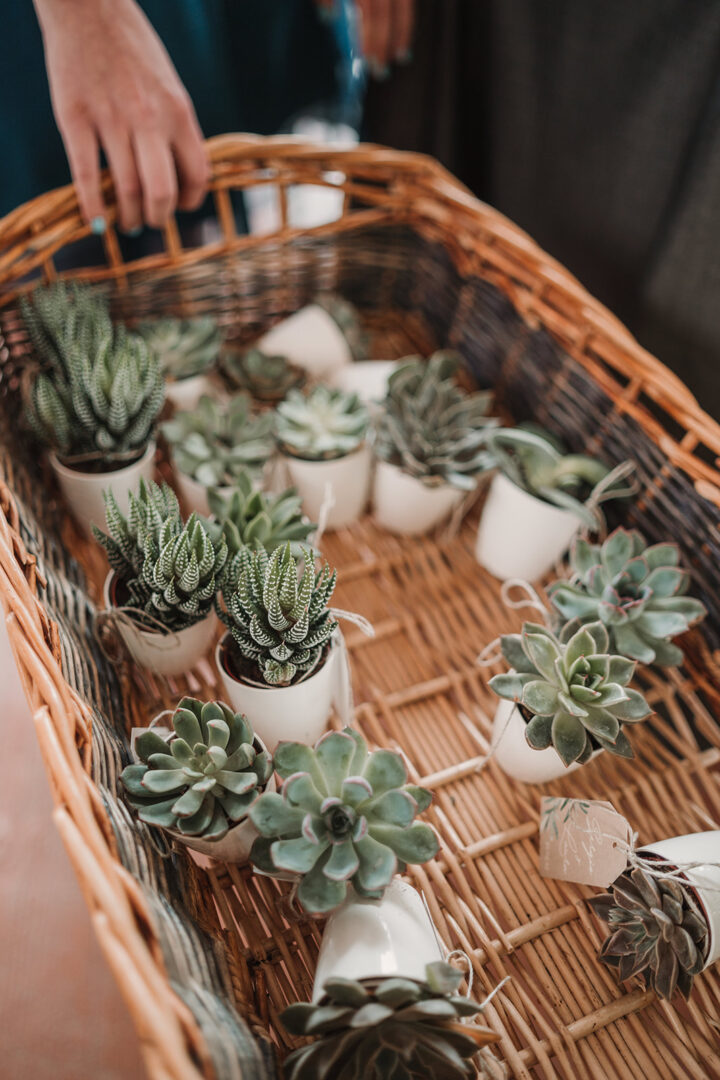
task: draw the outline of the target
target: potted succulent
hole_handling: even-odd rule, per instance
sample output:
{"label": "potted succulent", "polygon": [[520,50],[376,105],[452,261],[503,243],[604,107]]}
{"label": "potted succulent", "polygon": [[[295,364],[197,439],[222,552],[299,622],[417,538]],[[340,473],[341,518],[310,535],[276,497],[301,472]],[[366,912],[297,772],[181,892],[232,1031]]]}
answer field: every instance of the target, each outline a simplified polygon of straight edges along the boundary
{"label": "potted succulent", "polygon": [[623,872],[613,883],[608,893],[592,898],[589,902],[595,913],[609,925],[610,932],[601,949],[599,959],[616,970],[620,982],[638,974],[663,1000],[670,1000],[677,989],[685,999],[689,998],[695,976],[720,958],[720,830],[673,837],[638,850],[639,864]]}
{"label": "potted succulent", "polygon": [[707,614],[702,602],[686,595],[690,584],[690,574],[679,566],[679,547],[673,543],[647,544],[640,531],[618,528],[599,546],[579,538],[572,548],[570,560],[572,575],[570,580],[554,582],[548,590],[553,605],[572,629],[597,619],[606,626],[614,650],[642,663],[669,666],[682,664],[683,652],[671,639],[682,634]]}
{"label": "potted succulent", "polygon": [[527,783],[540,783],[554,779],[584,763],[601,750],[624,757],[633,757],[632,748],[622,726],[646,719],[651,711],[642,694],[629,686],[636,664],[623,656],[609,654],[609,638],[603,623],[597,622],[579,629],[565,641],[541,625],[525,623],[521,634],[501,636],[501,650],[511,669],[508,673],[494,676],[489,685],[502,700],[494,716],[492,746],[493,755],[507,775]]}
{"label": "potted succulent", "polygon": [[276,404],[284,398],[291,389],[300,389],[306,381],[305,371],[290,363],[284,355],[269,355],[255,348],[247,350],[226,347],[221,354],[221,368],[226,379],[233,391],[243,391],[249,393],[255,401],[265,404]]}
{"label": "potted succulent", "polygon": [[279,792],[263,795],[251,809],[251,819],[260,834],[253,845],[251,857],[256,868],[267,875],[290,875],[298,882],[297,901],[310,914],[325,914],[342,904],[351,888],[356,895],[379,900],[395,875],[404,871],[406,863],[423,863],[435,857],[439,841],[430,826],[414,819],[430,805],[432,797],[429,791],[408,783],[407,769],[400,754],[385,749],[369,752],[363,736],[349,727],[340,732],[328,732],[313,747],[297,742],[281,742],[275,753],[275,768],[283,783]]}
{"label": "potted succulent", "polygon": [[130,654],[138,664],[162,675],[186,674],[209,649],[215,637],[216,627],[213,607],[227,559],[227,546],[223,535],[213,537],[202,519],[193,513],[184,524],[176,496],[168,486],[141,481],[137,493],[131,493],[129,511],[126,518],[111,493],[106,498],[107,534],[93,526],[94,536],[106,550],[111,569],[104,586],[105,603]]}
{"label": "potted succulent", "polygon": [[316,530],[316,525],[303,516],[301,501],[295,490],[291,488],[277,494],[270,494],[257,490],[254,486],[252,475],[246,470],[237,475],[234,487],[229,495],[211,489],[208,494],[209,507],[214,519],[213,523],[223,531],[228,547],[229,557],[234,556],[243,547],[254,549],[263,548],[270,554],[278,547],[289,543],[291,552],[298,559],[309,546],[309,536]]}
{"label": "potted succulent", "polygon": [[248,816],[253,804],[261,793],[275,790],[272,758],[245,717],[219,702],[205,702],[185,696],[171,714],[172,731],[167,741],[150,726],[135,739],[135,754],[141,760],[126,767],[120,776],[130,804],[144,823],[168,830],[180,843],[213,858],[235,863],[246,862],[257,833]]}
{"label": "potted succulent", "polygon": [[486,1048],[500,1038],[487,1027],[466,1022],[486,1006],[458,993],[464,975],[442,959],[436,933],[419,894],[404,882],[395,879],[380,902],[351,897],[331,917],[324,932],[314,984],[312,1003],[295,1003],[282,1012],[281,1021],[292,1036],[314,1036],[314,1041],[290,1054],[285,1064],[288,1080],[331,1080],[350,1075],[370,1080],[404,1077],[420,1080],[465,1080],[476,1075],[497,1080],[506,1075],[502,1065]]}
{"label": "potted succulent", "polygon": [[121,508],[128,508],[127,494],[142,478],[151,479],[154,466],[153,428],[164,399],[163,378],[158,364],[139,337],[130,334],[122,327],[114,328],[105,302],[79,286],[71,290],[61,285],[34,292],[32,301],[23,302],[23,312],[38,359],[43,366],[36,373],[29,388],[27,415],[35,435],[50,448],[49,460],[64,495],[81,526],[104,522],[103,491],[111,490]]}
{"label": "potted succulent", "polygon": [[465,494],[475,488],[478,476],[487,466],[487,455],[484,446],[487,426],[495,422],[486,415],[492,398],[489,393],[466,393],[453,381],[460,361],[456,353],[438,352],[427,361],[414,358],[403,364],[390,376],[387,396],[377,423],[375,450],[377,458],[373,496],[374,516],[380,526],[393,532],[408,535],[424,533],[445,519]]}
{"label": "potted succulent", "polygon": [[360,325],[357,313],[353,305],[334,294],[321,294],[312,302],[275,325],[255,343],[255,348],[267,355],[282,355],[291,364],[304,370],[314,379],[327,379],[339,368],[367,355],[367,338]]}
{"label": "potted succulent", "polygon": [[293,558],[289,542],[268,555],[264,548],[252,551],[243,546],[231,561],[222,588],[222,604],[217,605],[218,615],[230,630],[219,642],[216,653],[217,665],[231,705],[246,715],[272,752],[280,740],[290,738],[313,744],[326,728],[333,700],[335,651],[331,640],[338,625],[327,606],[336,583],[336,572],[326,565],[316,574],[311,551],[299,559]]}
{"label": "potted succulent", "polygon": [[150,351],[157,357],[166,380],[166,396],[177,409],[188,410],[194,408],[202,395],[211,393],[212,385],[209,376],[217,361],[222,339],[220,330],[215,319],[209,315],[194,318],[182,319],[167,317],[139,323],[138,331],[145,340]]}
{"label": "potted succulent", "polygon": [[515,578],[532,581],[544,576],[565,552],[582,525],[595,530],[599,525],[597,508],[598,502],[630,494],[630,488],[612,487],[612,475],[605,465],[585,455],[566,454],[560,441],[534,425],[521,425],[515,428],[498,428],[487,433],[487,449],[497,470],[490,487],[479,524],[475,551],[478,561],[495,576],[505,580]]}
{"label": "potted succulent", "polygon": [[257,417],[251,414],[248,395],[238,394],[225,403],[218,403],[208,396],[203,396],[193,411],[176,413],[174,417],[162,424],[161,431],[169,446],[179,491],[187,509],[206,516],[209,512],[208,489],[217,489],[228,495],[239,477],[250,470],[258,487],[262,484],[264,471],[275,450],[273,416],[270,412]]}
{"label": "potted succulent", "polygon": [[318,521],[326,498],[330,498],[325,524],[327,528],[339,528],[350,524],[361,515],[367,502],[370,482],[371,455],[368,444],[369,412],[356,395],[318,385],[305,397],[298,391],[291,391],[277,407],[276,431],[278,443],[291,483],[298,489],[306,514]]}

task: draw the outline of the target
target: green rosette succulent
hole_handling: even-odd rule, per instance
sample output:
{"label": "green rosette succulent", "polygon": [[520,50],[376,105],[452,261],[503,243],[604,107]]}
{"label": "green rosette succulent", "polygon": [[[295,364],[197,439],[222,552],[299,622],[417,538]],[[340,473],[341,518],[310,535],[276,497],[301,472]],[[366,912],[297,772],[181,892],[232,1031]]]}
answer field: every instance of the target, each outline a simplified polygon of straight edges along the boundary
{"label": "green rosette succulent", "polygon": [[289,362],[284,355],[269,355],[258,349],[241,350],[237,349],[226,349],[221,356],[221,367],[228,381],[232,387],[248,392],[255,400],[266,403],[276,403],[282,400],[291,389],[299,389],[305,384],[306,376],[302,370]]}
{"label": "green rosette succulent", "polygon": [[165,375],[174,380],[181,380],[209,372],[217,360],[222,340],[222,336],[216,320],[209,316],[181,319],[168,317],[139,323],[138,331],[145,341],[150,351],[156,356]]}
{"label": "green rosette succulent", "polygon": [[120,777],[131,805],[138,813],[139,818],[148,824],[178,831],[181,835],[200,837],[206,840],[220,840],[232,826],[244,818],[273,772],[272,758],[267,751],[259,749],[248,719],[220,702],[205,702],[185,696],[172,714],[173,735],[168,742],[150,728],[138,736],[134,746],[141,763],[127,765]]}
{"label": "green rosette succulent", "polygon": [[275,768],[283,782],[281,792],[264,794],[252,808],[250,817],[260,834],[253,846],[251,858],[257,868],[267,874],[290,874],[298,876],[297,900],[308,913],[327,913],[344,901],[350,884],[361,897],[380,898],[396,873],[403,872],[407,863],[425,863],[438,853],[438,840],[431,827],[414,819],[431,804],[432,795],[427,790],[407,783],[407,769],[400,754],[387,750],[369,752],[363,737],[352,728],[324,735],[313,748],[298,743],[280,742],[275,754]]}
{"label": "green rosette succulent", "polygon": [[574,544],[570,559],[573,576],[569,581],[558,581],[549,588],[550,600],[564,620],[568,620],[568,633],[584,623],[600,620],[606,628],[614,650],[643,663],[673,666],[683,662],[683,651],[671,639],[685,632],[707,614],[702,602],[686,595],[690,584],[690,574],[679,566],[679,548],[674,542],[648,545],[639,531],[618,528],[599,546],[580,538]]}
{"label": "green rosette succulent", "polygon": [[493,396],[485,392],[467,393],[456,384],[454,377],[460,365],[460,356],[450,352],[437,352],[427,361],[411,358],[395,371],[388,380],[388,392],[378,421],[375,448],[378,457],[401,468],[412,476],[429,484],[447,483],[462,490],[473,490],[477,475],[489,467],[490,462],[485,445],[487,429],[498,422],[487,415]]}
{"label": "green rosette succulent", "polygon": [[315,1037],[315,1041],[293,1052],[284,1063],[288,1080],[415,1080],[466,1080],[477,1075],[493,1080],[506,1075],[502,1066],[485,1048],[500,1039],[490,1028],[465,1022],[482,1010],[487,1002],[479,1003],[457,993],[464,976],[448,963],[440,961],[427,965],[425,982],[395,976],[360,982],[337,977],[325,983],[323,999],[317,1004],[297,1002],[281,1013],[281,1021],[292,1036]]}
{"label": "green rosette succulent", "polygon": [[284,452],[308,460],[333,459],[346,456],[359,448],[367,437],[370,421],[369,411],[357,395],[320,385],[305,395],[297,391],[290,391],[285,400],[277,406],[276,432],[279,445]]}
{"label": "green rosette succulent", "polygon": [[213,609],[227,559],[227,545],[223,535],[213,537],[204,521],[194,513],[183,523],[177,498],[166,484],[160,486],[141,479],[138,491],[129,493],[129,510],[126,517],[120,510],[111,491],[105,493],[108,534],[93,525],[93,535],[106,550],[110,564],[127,595],[127,600],[119,601],[120,606],[128,606],[148,616],[148,629],[156,629],[159,621],[167,631],[178,631],[199,622]]}
{"label": "green rosette succulent", "polygon": [[233,485],[248,468],[258,477],[275,450],[273,413],[256,416],[251,415],[250,400],[245,394],[239,394],[223,405],[205,394],[193,410],[176,413],[173,418],[162,425],[161,430],[170,448],[173,460],[180,470],[207,488]]}
{"label": "green rosette succulent", "polygon": [[652,712],[641,693],[629,687],[635,668],[634,662],[623,656],[609,654],[609,636],[602,623],[597,622],[578,629],[565,644],[542,625],[525,623],[521,634],[501,636],[501,651],[513,671],[492,677],[489,685],[498,696],[517,703],[527,723],[525,733],[528,744],[537,751],[553,746],[565,765],[586,762],[595,749],[602,748],[613,754],[630,758],[633,752],[622,725],[644,720]]}
{"label": "green rosette succulent", "polygon": [[638,974],[662,999],[671,1000],[677,988],[685,999],[689,998],[694,978],[703,969],[709,944],[708,924],[691,888],[679,880],[657,879],[641,866],[622,873],[612,885],[610,892],[593,898],[589,902],[595,913],[609,925],[610,935],[604,942],[598,958],[616,971],[620,982]]}
{"label": "green rosette succulent", "polygon": [[337,624],[327,606],[336,583],[336,572],[326,564],[316,573],[311,550],[306,550],[302,559],[294,558],[288,541],[269,555],[263,547],[253,551],[244,546],[231,561],[222,590],[223,607],[217,604],[218,615],[229,629],[234,643],[242,659],[254,666],[259,679],[271,686],[287,686],[313,671],[321,661]]}
{"label": "green rosette succulent", "polygon": [[277,548],[289,542],[292,555],[298,559],[308,545],[308,537],[317,527],[303,517],[301,500],[293,488],[276,495],[256,490],[251,474],[246,470],[236,476],[234,490],[226,496],[219,492],[211,490],[208,495],[209,506],[218,527],[222,530],[228,546],[229,556],[232,557],[245,547],[255,550],[263,548],[270,554]]}

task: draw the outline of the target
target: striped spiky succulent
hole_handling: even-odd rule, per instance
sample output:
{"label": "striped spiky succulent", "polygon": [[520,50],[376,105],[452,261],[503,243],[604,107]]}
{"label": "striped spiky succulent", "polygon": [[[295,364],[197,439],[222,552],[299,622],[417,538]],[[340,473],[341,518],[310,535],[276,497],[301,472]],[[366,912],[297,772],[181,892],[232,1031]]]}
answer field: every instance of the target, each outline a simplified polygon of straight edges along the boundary
{"label": "striped spiky succulent", "polygon": [[223,405],[204,395],[193,410],[178,413],[161,427],[162,433],[169,444],[174,462],[181,471],[206,487],[231,486],[248,468],[258,477],[275,450],[273,413],[252,416],[248,395],[239,394]]}
{"label": "striped spiky succulent", "polygon": [[141,480],[138,490],[129,494],[129,510],[126,517],[120,510],[111,491],[105,497],[108,534],[93,526],[93,534],[107,551],[109,563],[128,598],[117,598],[120,605],[130,607],[150,617],[147,621],[149,629],[156,629],[158,621],[169,631],[181,630],[201,620],[212,610],[227,560],[227,545],[223,535],[213,537],[205,521],[194,513],[183,523],[177,499],[170,487]]}
{"label": "striped spiky succulent", "polygon": [[134,748],[141,763],[128,765],[120,775],[131,806],[137,811],[140,819],[148,824],[176,830],[183,836],[202,836],[206,840],[220,840],[231,827],[243,819],[273,773],[272,758],[268,752],[259,748],[249,720],[218,701],[205,702],[186,696],[179,703],[171,716],[172,734],[168,742],[150,728],[137,737]]}
{"label": "striped spiky succulent", "polygon": [[219,353],[222,336],[216,320],[211,315],[187,319],[164,318],[143,322],[138,327],[138,331],[145,341],[150,351],[156,356],[165,375],[175,380],[182,380],[212,370]]}
{"label": "striped spiky succulent", "polygon": [[54,367],[65,370],[65,349],[64,345],[66,325],[72,308],[74,321],[86,323],[94,328],[100,339],[112,334],[113,329],[106,298],[85,285],[77,283],[56,282],[46,287],[38,287],[30,294],[21,298],[20,307],[37,360],[43,367]]}
{"label": "striped spiky succulent", "polygon": [[287,542],[269,556],[263,547],[253,552],[244,546],[231,561],[222,590],[223,607],[218,604],[218,614],[230,630],[233,641],[242,658],[253,666],[257,679],[272,686],[286,686],[315,669],[320,662],[337,625],[327,606],[336,583],[336,572],[326,565],[316,574],[311,551],[306,551],[301,560],[294,558]]}
{"label": "striped spiky succulent", "polygon": [[467,393],[456,384],[454,378],[461,360],[455,353],[437,352],[427,361],[412,358],[390,375],[387,394],[377,428],[376,453],[381,459],[395,465],[427,484],[447,483],[460,489],[473,490],[477,475],[488,467],[489,460],[485,445],[486,429],[497,422],[486,415],[493,396],[486,392]]}
{"label": "striped spiky succulent", "polygon": [[426,982],[395,976],[357,982],[339,977],[326,981],[322,999],[316,1004],[298,1002],[288,1007],[280,1017],[285,1027],[293,1036],[314,1036],[315,1040],[292,1053],[286,1062],[287,1080],[389,1080],[466,1080],[477,1075],[493,1080],[506,1075],[502,1066],[485,1048],[500,1038],[487,1027],[466,1022],[482,1010],[487,1002],[479,1003],[457,993],[464,976],[448,963],[440,961],[426,965]]}
{"label": "striped spiky succulent", "polygon": [[604,942],[599,957],[602,962],[616,969],[619,981],[623,981],[635,975],[641,975],[647,987],[651,988],[663,999],[670,1000],[677,989],[687,1000],[691,991],[694,977],[703,969],[708,947],[708,924],[691,887],[676,879],[655,878],[646,868],[638,866],[621,874],[612,885],[611,892],[592,898],[589,902],[597,915],[609,924],[610,935]]}
{"label": "striped spiky succulent", "polygon": [[264,548],[270,555],[276,548],[289,542],[292,554],[300,558],[311,534],[317,527],[303,517],[301,500],[293,488],[276,495],[260,491],[254,486],[252,475],[246,470],[236,476],[234,488],[228,497],[212,489],[208,496],[209,505],[217,526],[223,531],[228,545],[229,557],[233,557],[244,547],[255,549]]}
{"label": "striped spiky succulent", "polygon": [[367,408],[356,394],[320,385],[305,395],[297,391],[290,391],[285,400],[278,405],[276,427],[278,443],[284,452],[308,460],[319,460],[343,457],[359,448],[367,436],[370,420]]}
{"label": "striped spiky succulent", "polygon": [[292,364],[282,355],[269,355],[258,349],[241,350],[227,348],[221,356],[221,368],[232,388],[247,391],[255,399],[261,402],[276,403],[282,400],[291,389],[302,387],[306,378],[305,373],[299,368]]}

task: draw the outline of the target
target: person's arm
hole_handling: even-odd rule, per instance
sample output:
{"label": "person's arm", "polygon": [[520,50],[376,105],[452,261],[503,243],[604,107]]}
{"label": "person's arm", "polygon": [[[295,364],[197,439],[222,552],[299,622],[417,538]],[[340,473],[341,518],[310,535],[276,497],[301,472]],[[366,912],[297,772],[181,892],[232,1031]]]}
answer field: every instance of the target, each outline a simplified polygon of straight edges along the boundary
{"label": "person's arm", "polygon": [[46,63],[55,117],[63,139],[84,216],[98,233],[104,230],[105,212],[99,185],[99,147],[104,150],[113,178],[118,199],[120,228],[134,232],[143,222],[161,228],[175,209],[194,209],[201,203],[207,187],[208,167],[202,136],[191,102],[160,39],[134,0],[34,0],[44,42]]}

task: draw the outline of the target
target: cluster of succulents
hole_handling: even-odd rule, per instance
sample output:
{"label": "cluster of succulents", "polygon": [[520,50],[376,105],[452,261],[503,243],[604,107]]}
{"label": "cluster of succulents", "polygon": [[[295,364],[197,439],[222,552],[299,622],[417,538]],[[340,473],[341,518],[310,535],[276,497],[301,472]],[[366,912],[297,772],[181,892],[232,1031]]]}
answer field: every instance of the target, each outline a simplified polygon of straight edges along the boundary
{"label": "cluster of succulents", "polygon": [[285,399],[277,407],[276,432],[279,445],[284,452],[308,460],[324,460],[343,457],[359,448],[367,437],[370,421],[368,410],[356,394],[319,385],[306,395],[296,391],[290,391]]}
{"label": "cluster of succulents", "polygon": [[229,557],[234,557],[243,547],[255,550],[262,548],[269,554],[279,547],[289,543],[291,552],[297,559],[308,546],[308,538],[317,526],[303,518],[301,499],[292,488],[275,495],[258,490],[254,484],[252,475],[245,470],[237,474],[234,486],[229,496],[212,490],[208,494],[209,506],[218,527],[223,531],[228,547]]}
{"label": "cluster of succulents", "polygon": [[217,359],[222,341],[222,336],[216,320],[209,316],[184,319],[167,317],[144,322],[138,326],[138,331],[145,341],[149,349],[157,358],[162,370],[169,379],[180,380],[211,371]]}
{"label": "cluster of succulents", "polygon": [[28,418],[35,435],[65,458],[81,460],[132,459],[146,447],[164,399],[164,383],[158,361],[148,350],[143,340],[120,326],[113,326],[106,303],[77,285],[74,290],[61,287],[39,290],[23,306],[29,332],[41,365],[31,385],[27,407]]}
{"label": "cluster of succulents", "polygon": [[231,561],[222,590],[223,605],[217,604],[218,615],[229,628],[234,644],[244,660],[252,663],[259,679],[270,686],[288,686],[317,667],[337,626],[328,606],[338,575],[325,564],[317,574],[310,550],[299,559],[294,558],[288,541],[269,555],[263,547],[253,551],[243,546]]}
{"label": "cluster of succulents", "polygon": [[600,960],[615,969],[620,982],[638,974],[662,999],[670,1000],[677,989],[687,1000],[691,991],[694,977],[703,969],[708,947],[708,925],[691,888],[680,880],[654,877],[647,869],[638,866],[621,874],[612,884],[610,892],[592,898],[589,902],[595,913],[609,925],[610,934],[604,943],[599,956]]}
{"label": "cluster of succulents", "polygon": [[501,650],[512,671],[491,678],[490,687],[501,697],[517,703],[526,720],[525,736],[530,746],[539,750],[553,746],[566,765],[586,762],[595,749],[602,748],[617,756],[632,757],[633,752],[622,725],[644,720],[651,711],[642,694],[629,686],[635,667],[634,662],[623,656],[609,654],[609,637],[603,623],[595,622],[579,629],[564,642],[543,626],[526,622],[521,633],[501,636]]}
{"label": "cluster of succulents", "polygon": [[299,877],[297,900],[310,913],[330,912],[345,899],[350,884],[361,897],[380,898],[396,873],[403,871],[406,863],[423,863],[437,855],[438,841],[431,827],[414,819],[432,802],[429,791],[408,783],[407,769],[401,755],[388,750],[369,751],[360,733],[348,728],[323,736],[314,748],[291,742],[280,743],[275,754],[275,768],[283,782],[281,792],[263,794],[253,806],[250,817],[260,834],[250,854],[254,864],[265,873],[289,873]]}
{"label": "cluster of succulents", "polygon": [[461,359],[454,353],[438,352],[427,361],[413,358],[390,375],[387,394],[377,426],[375,449],[381,459],[398,466],[411,475],[427,483],[446,483],[463,490],[470,490],[475,486],[477,475],[489,467],[490,461],[486,446],[487,430],[497,422],[487,415],[492,399],[491,393],[466,393],[454,380]]}
{"label": "cluster of succulents", "polygon": [[184,836],[201,836],[206,840],[220,840],[230,827],[244,818],[273,773],[272,759],[267,751],[258,749],[252,728],[247,718],[219,702],[204,702],[185,696],[172,714],[172,735],[168,742],[150,728],[138,736],[134,747],[141,762],[128,765],[120,776],[128,796],[128,801],[143,822],[177,831]]}
{"label": "cluster of succulents", "polygon": [[690,584],[690,574],[680,567],[678,545],[671,543],[648,545],[640,531],[618,528],[600,546],[578,538],[571,552],[571,580],[555,582],[549,590],[552,603],[562,618],[567,621],[568,632],[588,622],[600,621],[607,629],[612,647],[618,652],[643,663],[670,666],[682,663],[683,651],[670,640],[683,633],[705,616],[706,610],[702,602],[686,595]]}
{"label": "cluster of succulents", "polygon": [[247,469],[259,476],[275,448],[272,413],[252,416],[250,400],[247,395],[239,394],[223,405],[206,395],[201,398],[195,409],[187,412],[179,412],[170,420],[163,424],[161,430],[170,447],[173,459],[179,470],[206,487],[231,486]]}
{"label": "cluster of succulents", "polygon": [[158,622],[168,631],[178,631],[194,624],[211,612],[222,580],[227,560],[227,545],[223,535],[213,536],[204,520],[193,514],[183,523],[177,498],[169,487],[141,480],[137,492],[129,493],[129,509],[126,516],[121,512],[111,491],[105,495],[108,534],[93,526],[93,534],[106,551],[110,565],[127,595],[127,606],[148,616],[149,629],[155,629]]}
{"label": "cluster of succulents", "polygon": [[282,400],[291,389],[298,389],[304,385],[306,377],[302,370],[289,362],[284,355],[269,355],[258,349],[241,350],[228,348],[224,350],[221,356],[221,368],[228,382],[233,389],[246,391],[257,401],[265,403],[276,403]]}
{"label": "cluster of succulents", "polygon": [[326,981],[322,1000],[316,1004],[297,1002],[286,1009],[280,1018],[291,1036],[314,1036],[315,1040],[292,1053],[285,1064],[289,1080],[330,1080],[337,1077],[362,1077],[366,1080],[386,1080],[390,1078],[464,1080],[477,1075],[476,1066],[484,1078],[503,1075],[497,1060],[483,1051],[500,1037],[483,1025],[466,1023],[485,1006],[457,993],[464,976],[447,963],[440,961],[427,966],[425,983],[397,976],[362,982],[339,978]]}

